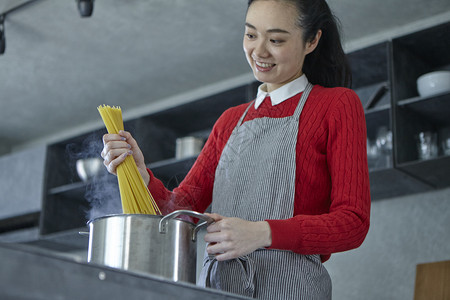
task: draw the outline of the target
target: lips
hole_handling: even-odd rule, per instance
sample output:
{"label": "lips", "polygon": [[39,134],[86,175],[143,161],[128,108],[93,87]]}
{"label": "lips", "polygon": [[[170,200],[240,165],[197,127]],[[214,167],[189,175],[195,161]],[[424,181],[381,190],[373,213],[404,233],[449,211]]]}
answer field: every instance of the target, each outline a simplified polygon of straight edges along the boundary
{"label": "lips", "polygon": [[271,70],[276,64],[255,61],[255,65],[258,70],[262,72],[267,72]]}

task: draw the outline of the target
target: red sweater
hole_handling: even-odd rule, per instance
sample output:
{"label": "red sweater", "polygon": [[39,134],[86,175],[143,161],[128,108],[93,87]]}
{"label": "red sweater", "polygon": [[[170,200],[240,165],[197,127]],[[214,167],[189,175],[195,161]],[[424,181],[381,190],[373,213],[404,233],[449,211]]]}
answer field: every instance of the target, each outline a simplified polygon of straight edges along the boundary
{"label": "red sweater", "polygon": [[[327,260],[331,253],[349,250],[358,247],[363,241],[369,229],[370,203],[369,180],[366,151],[366,128],[364,112],[358,96],[351,90],[343,88],[326,88],[319,86],[314,86],[301,114],[296,151],[296,185],[294,209],[294,217],[283,220],[268,220],[272,233],[272,244],[270,248],[288,250],[303,254],[321,254],[323,261]],[[208,140],[194,165],[180,185],[171,192],[149,171],[151,177],[149,188],[163,213],[182,208],[203,212],[212,203],[212,193],[216,168],[223,149],[233,129],[249,103],[226,110],[215,124]],[[256,111],[252,105],[243,122],[262,117],[278,118],[292,115],[300,99],[301,93],[273,107],[267,98]]]}

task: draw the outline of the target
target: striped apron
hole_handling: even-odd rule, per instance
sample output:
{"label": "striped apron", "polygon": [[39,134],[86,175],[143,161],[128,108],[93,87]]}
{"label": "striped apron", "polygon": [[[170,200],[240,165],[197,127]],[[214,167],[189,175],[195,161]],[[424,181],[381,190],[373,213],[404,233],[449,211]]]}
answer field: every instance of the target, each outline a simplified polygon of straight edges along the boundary
{"label": "striped apron", "polygon": [[[213,193],[212,212],[229,217],[236,217],[251,221],[259,221],[267,219],[287,219],[293,216],[296,162],[296,148],[299,120],[303,107],[312,88],[309,82],[292,116],[281,118],[259,118],[242,123],[253,101],[241,117],[233,131],[222,153],[216,170]],[[331,299],[331,280],[318,255],[301,255],[290,251],[266,249],[258,249],[252,253],[236,259],[218,262],[211,256],[205,255],[203,269],[199,279],[199,285],[215,288],[249,297],[261,299],[321,299]]]}

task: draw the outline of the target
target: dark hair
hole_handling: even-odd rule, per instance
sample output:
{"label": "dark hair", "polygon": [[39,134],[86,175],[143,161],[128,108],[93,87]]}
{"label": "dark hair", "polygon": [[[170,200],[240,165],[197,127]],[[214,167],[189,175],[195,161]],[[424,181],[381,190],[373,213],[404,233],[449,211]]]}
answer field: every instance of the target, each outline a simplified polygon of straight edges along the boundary
{"label": "dark hair", "polygon": [[[302,28],[303,32],[303,38],[305,43],[314,39],[319,29],[323,32],[322,33],[319,43],[314,51],[306,56],[303,66],[303,73],[305,73],[309,81],[313,84],[318,84],[327,87],[334,87],[338,86],[351,87],[351,71],[348,61],[341,44],[339,25],[338,19],[334,16],[325,0],[279,0],[293,4],[297,9],[299,13],[298,22],[298,26]],[[253,2],[259,0],[248,0],[248,8]]]}

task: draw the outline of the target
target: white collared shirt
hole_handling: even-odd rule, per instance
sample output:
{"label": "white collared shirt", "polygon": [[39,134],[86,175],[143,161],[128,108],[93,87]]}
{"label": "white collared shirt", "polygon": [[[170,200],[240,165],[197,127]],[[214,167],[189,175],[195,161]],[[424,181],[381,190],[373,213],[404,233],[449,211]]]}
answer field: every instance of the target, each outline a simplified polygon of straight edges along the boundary
{"label": "white collared shirt", "polygon": [[267,87],[266,83],[261,84],[258,88],[257,96],[255,100],[255,109],[259,109],[258,108],[266,97],[270,96],[272,106],[277,105],[299,93],[303,91],[306,87],[308,83],[308,79],[304,73],[302,76],[292,81],[269,93],[267,91]]}

